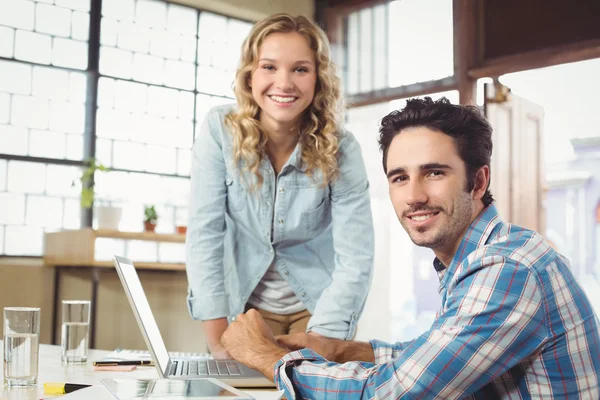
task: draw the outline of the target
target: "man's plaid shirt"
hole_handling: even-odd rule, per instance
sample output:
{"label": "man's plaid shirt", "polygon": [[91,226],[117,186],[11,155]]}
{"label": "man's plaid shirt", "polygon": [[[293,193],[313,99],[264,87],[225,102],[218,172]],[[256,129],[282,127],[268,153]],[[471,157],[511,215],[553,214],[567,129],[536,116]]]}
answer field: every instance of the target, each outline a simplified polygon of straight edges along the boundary
{"label": "man's plaid shirt", "polygon": [[443,271],[438,260],[442,306],[431,328],[412,341],[394,344],[371,341],[376,363],[352,362],[341,364],[330,362],[309,349],[292,352],[283,357],[275,367],[275,383],[284,390],[287,398],[444,399],[466,398],[485,399],[600,399],[600,360],[599,321],[588,299],[572,274],[567,260],[557,252],[536,232],[502,222],[493,203],[474,221],[466,233],[449,267]]}

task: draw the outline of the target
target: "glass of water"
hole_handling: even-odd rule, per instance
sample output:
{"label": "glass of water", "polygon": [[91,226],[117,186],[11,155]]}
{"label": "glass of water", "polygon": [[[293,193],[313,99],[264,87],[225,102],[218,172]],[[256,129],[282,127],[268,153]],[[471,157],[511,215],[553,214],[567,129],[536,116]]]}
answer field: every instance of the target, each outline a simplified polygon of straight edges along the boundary
{"label": "glass of water", "polygon": [[83,363],[87,361],[89,334],[90,312],[90,306],[91,302],[86,300],[62,300],[62,318],[61,341],[61,359],[64,364]]}
{"label": "glass of water", "polygon": [[4,385],[8,387],[16,387],[35,386],[37,383],[40,325],[40,308],[4,307],[3,333],[4,353]]}

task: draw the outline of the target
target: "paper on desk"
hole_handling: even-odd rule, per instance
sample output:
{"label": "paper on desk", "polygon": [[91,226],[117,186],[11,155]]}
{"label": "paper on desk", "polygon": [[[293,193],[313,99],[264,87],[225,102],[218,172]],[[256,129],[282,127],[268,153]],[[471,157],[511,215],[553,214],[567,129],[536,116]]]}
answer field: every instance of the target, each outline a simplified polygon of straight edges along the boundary
{"label": "paper on desk", "polygon": [[[145,361],[147,360],[151,361],[152,359],[150,353],[147,351],[139,350],[121,349],[117,349],[104,356],[101,360],[141,360]],[[211,358],[210,354],[206,353],[186,352],[168,352],[171,358],[197,357],[206,358]]]}
{"label": "paper on desk", "polygon": [[129,350],[115,350],[104,356],[103,356],[101,360],[123,360],[128,361],[141,360],[145,361],[148,360],[152,361],[149,352]]}

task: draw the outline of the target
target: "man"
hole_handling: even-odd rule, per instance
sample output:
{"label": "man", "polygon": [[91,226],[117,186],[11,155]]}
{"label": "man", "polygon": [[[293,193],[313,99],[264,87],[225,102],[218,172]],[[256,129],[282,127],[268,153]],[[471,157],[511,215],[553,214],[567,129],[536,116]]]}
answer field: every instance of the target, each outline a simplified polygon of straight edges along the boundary
{"label": "man", "polygon": [[276,342],[256,312],[240,315],[223,337],[223,344],[233,357],[273,378],[288,398],[372,398],[449,399],[470,397],[480,399],[559,398],[600,399],[600,340],[598,319],[582,289],[571,273],[568,262],[537,233],[502,221],[495,207],[489,189],[492,128],[475,107],[451,105],[445,98],[435,102],[426,98],[410,100],[402,111],[394,111],[382,120],[379,141],[391,199],[399,220],[416,245],[432,248],[436,256],[433,264],[440,278],[441,308],[431,328],[415,339],[406,343],[388,344],[375,340],[368,343],[338,341],[304,334],[281,336]]}

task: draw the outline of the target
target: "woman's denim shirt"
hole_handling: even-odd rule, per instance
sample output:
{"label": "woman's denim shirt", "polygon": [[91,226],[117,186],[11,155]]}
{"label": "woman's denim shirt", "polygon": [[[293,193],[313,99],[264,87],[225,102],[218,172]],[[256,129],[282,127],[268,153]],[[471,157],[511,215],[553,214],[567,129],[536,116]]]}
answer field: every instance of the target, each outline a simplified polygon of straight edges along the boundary
{"label": "woman's denim shirt", "polygon": [[301,158],[301,147],[299,143],[277,177],[267,156],[259,167],[264,180],[260,189],[248,190],[257,177],[245,171],[241,176],[238,168],[234,166],[231,133],[224,123],[225,116],[236,106],[229,105],[212,108],[194,142],[192,158],[190,214],[186,241],[187,251],[188,305],[191,316],[199,321],[226,317],[231,318],[244,311],[247,300],[273,261],[277,269],[312,315],[307,329],[329,337],[344,339],[352,338],[366,299],[372,276],[374,252],[374,235],[367,176],[359,145],[352,134],[344,131],[340,137],[339,177],[327,186],[320,185],[320,173],[315,173],[316,181],[308,177]]}

